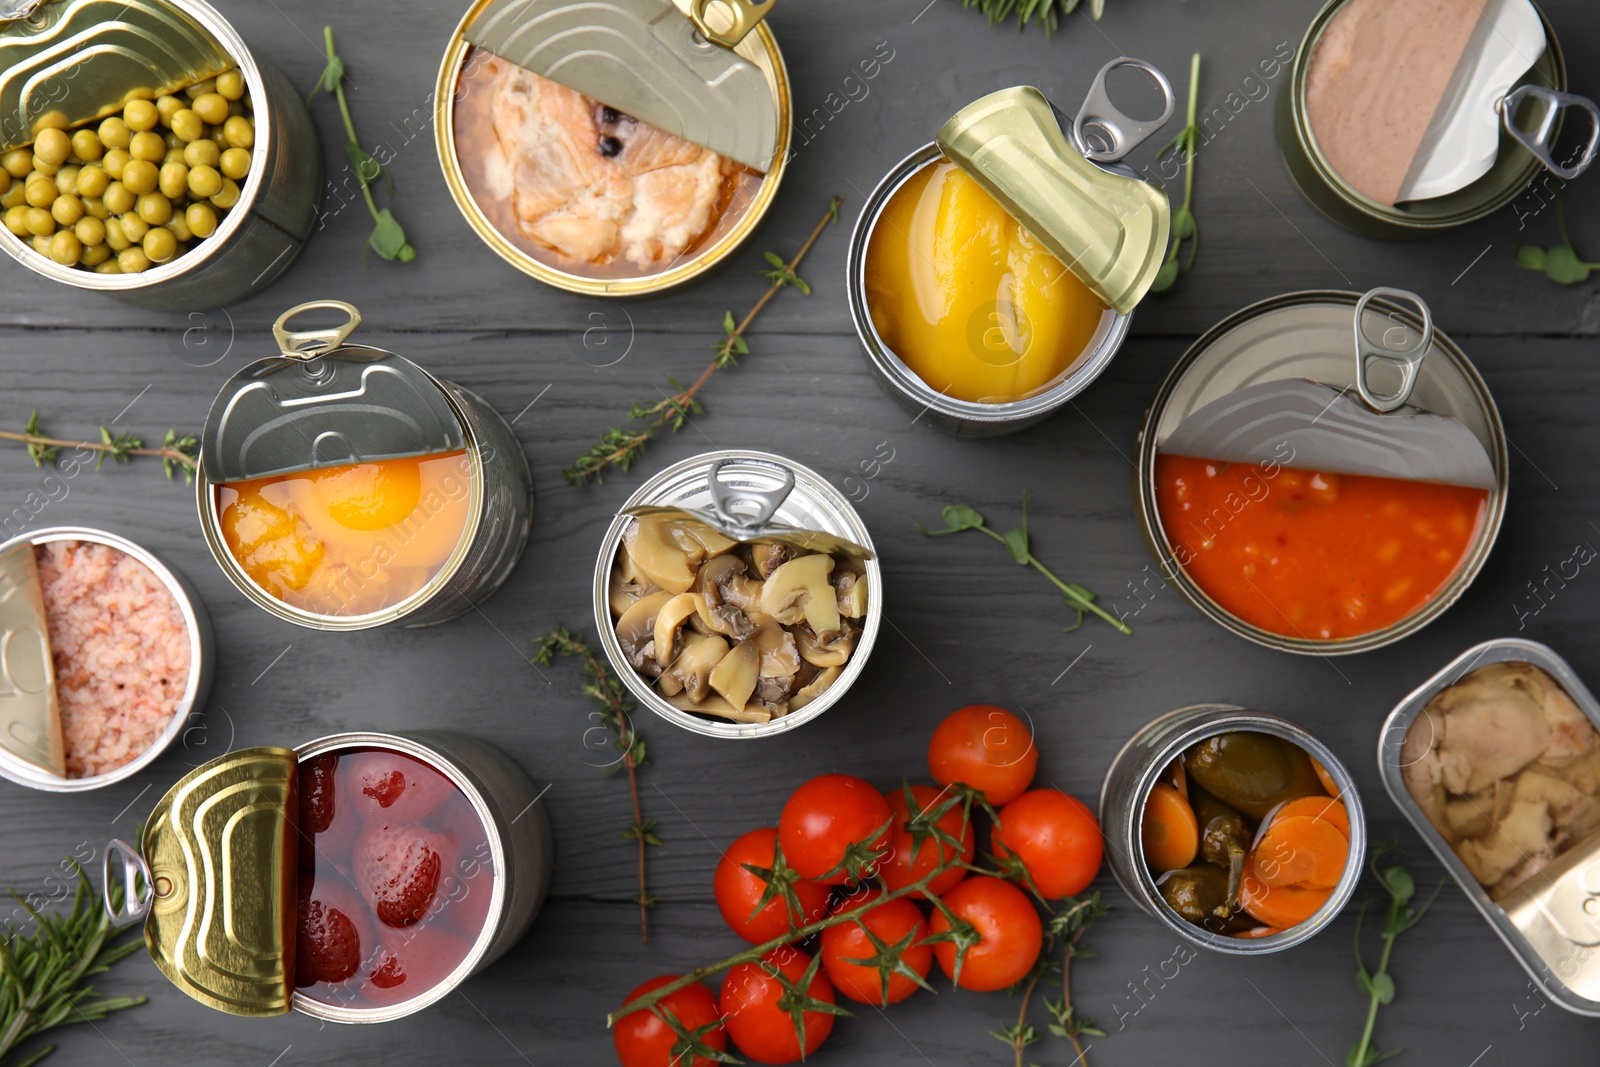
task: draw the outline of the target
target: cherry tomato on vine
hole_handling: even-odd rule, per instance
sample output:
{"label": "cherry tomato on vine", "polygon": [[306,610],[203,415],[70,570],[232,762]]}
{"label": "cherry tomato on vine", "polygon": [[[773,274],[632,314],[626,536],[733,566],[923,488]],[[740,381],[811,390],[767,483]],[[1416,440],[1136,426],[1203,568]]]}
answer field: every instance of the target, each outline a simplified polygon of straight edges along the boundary
{"label": "cherry tomato on vine", "polygon": [[[866,912],[857,921],[828,927],[820,936],[819,952],[826,974],[838,992],[860,1002],[886,1006],[907,999],[919,986],[913,979],[897,970],[896,959],[921,977],[925,977],[933,964],[933,946],[922,943],[929,930],[921,910],[907,897],[892,899]],[[836,914],[855,909],[884,895],[877,889],[863,889],[842,899],[832,910]],[[890,975],[886,997],[881,966],[854,961],[879,958]],[[885,948],[876,947],[867,931],[878,938]]]}
{"label": "cherry tomato on vine", "polygon": [[1048,899],[1061,899],[1082,892],[1097,875],[1103,858],[1104,840],[1097,819],[1084,803],[1056,789],[1041,789],[1025,793],[1000,809],[1000,821],[991,834],[991,849],[998,858],[1013,854],[1022,862],[1042,896]]}
{"label": "cherry tomato on vine", "polygon": [[[905,826],[912,817],[906,803],[904,788],[887,791],[883,794],[894,817],[888,858],[879,866],[879,876],[890,890],[904,888],[931,872],[940,862],[954,859],[950,846],[930,837],[925,837],[913,858],[913,835]],[[951,837],[962,842],[961,859],[970,863],[975,852],[975,835],[970,821],[963,827],[963,807],[958,802],[939,818],[936,825]],[[950,797],[949,792],[925,785],[911,785],[910,789],[919,811],[927,811]],[[928,887],[935,896],[941,895],[963,879],[967,873],[962,867],[955,867],[934,878]]]}
{"label": "cherry tomato on vine", "polygon": [[[775,854],[778,838],[777,828],[764,828],[747,832],[729,846],[716,867],[713,886],[715,898],[724,920],[739,937],[759,945],[826,916],[831,892],[828,886],[798,878],[785,865],[778,867]],[[785,895],[780,891],[761,904],[769,889],[769,880],[744,868],[746,864],[773,872],[776,877],[788,882],[800,907],[798,921],[792,914]]]}
{"label": "cherry tomato on vine", "polygon": [[[970,876],[942,898],[943,903],[960,919],[974,926],[982,940],[966,952],[957,984],[966,989],[982,992],[1004,989],[1021,980],[1033,966],[1043,945],[1043,925],[1031,899],[1012,883],[989,876]],[[950,941],[936,942],[934,952],[945,975],[956,978],[957,946]],[[935,936],[952,928],[942,911],[934,910],[930,924],[930,933]]]}
{"label": "cherry tomato on vine", "polygon": [[841,774],[825,774],[812,779],[798,787],[784,806],[779,823],[779,842],[789,863],[802,878],[828,885],[842,884],[852,879],[849,870],[837,870],[850,854],[860,862],[861,877],[870,877],[876,866],[871,855],[883,853],[888,848],[890,813],[889,805],[875,788],[860,778]]}
{"label": "cherry tomato on vine", "polygon": [[[777,1065],[795,1062],[814,1054],[834,1028],[835,993],[826,975],[809,955],[791,947],[781,947],[768,953],[761,961],[738,964],[727,972],[717,1001],[730,1039],[739,1050],[758,1062]],[[792,1011],[799,1009],[804,1035],[803,1048]]]}
{"label": "cherry tomato on vine", "polygon": [[[613,1028],[613,1039],[621,1067],[713,1067],[717,1061],[703,1055],[689,1055],[690,1041],[675,1031],[663,1017],[649,1010],[638,1010],[618,1020]],[[723,1025],[712,1025],[721,1018],[716,999],[706,986],[696,983],[669,994],[657,1004],[675,1017],[686,1032],[707,1047],[722,1053],[726,1048],[727,1036]],[[647,981],[629,993],[624,1004],[677,979],[677,975],[663,975]]]}
{"label": "cherry tomato on vine", "polygon": [[1025,792],[1034,777],[1039,754],[1031,731],[1023,720],[1002,708],[989,705],[972,705],[960,709],[945,718],[934,731],[928,749],[929,766],[934,780],[942,784],[961,782],[983,792],[991,804],[997,808]]}

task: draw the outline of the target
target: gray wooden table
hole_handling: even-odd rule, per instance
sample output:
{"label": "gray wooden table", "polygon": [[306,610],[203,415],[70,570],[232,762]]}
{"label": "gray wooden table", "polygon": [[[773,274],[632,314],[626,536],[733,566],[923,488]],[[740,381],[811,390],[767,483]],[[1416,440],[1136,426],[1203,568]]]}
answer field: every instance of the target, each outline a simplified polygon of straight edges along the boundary
{"label": "gray wooden table", "polygon": [[[718,846],[775,818],[788,791],[814,773],[846,770],[884,786],[925,777],[925,741],[940,716],[969,701],[1026,709],[1039,726],[1040,780],[1092,800],[1111,755],[1139,724],[1178,705],[1221,700],[1280,711],[1310,727],[1348,763],[1363,790],[1375,837],[1398,839],[1425,887],[1443,874],[1380,790],[1373,756],[1380,720],[1401,696],[1470,643],[1515,632],[1528,583],[1600,536],[1600,469],[1594,460],[1600,285],[1561,287],[1511,264],[1511,244],[1556,242],[1555,214],[1534,201],[1446,237],[1400,246],[1340,232],[1297,197],[1277,159],[1272,113],[1285,79],[1246,82],[1260,62],[1292,50],[1321,0],[1111,0],[1099,25],[1075,15],[1054,39],[986,26],[951,0],[784,0],[771,19],[791,68],[798,111],[838,106],[858,60],[889,53],[880,73],[801,148],[765,227],[725,272],[671,297],[621,305],[557,294],[506,267],[470,232],[446,194],[432,146],[430,90],[461,4],[216,0],[253,47],[308,88],[321,68],[321,25],[333,22],[347,60],[362,137],[395,149],[396,208],[420,254],[410,265],[358,261],[368,221],[357,207],[335,213],[291,271],[262,297],[191,320],[135,311],[47,284],[6,262],[0,299],[0,425],[19,429],[36,405],[49,429],[72,437],[107,421],[155,439],[169,426],[196,430],[223,379],[272,349],[267,327],[283,308],[312,298],[345,298],[365,312],[364,340],[400,352],[481,393],[515,422],[535,474],[539,500],[532,544],[512,580],[476,614],[431,630],[321,636],[269,619],[228,585],[202,548],[190,494],[148,462],[78,476],[29,525],[95,524],[140,540],[189,575],[216,623],[219,673],[202,726],[139,777],[92,795],[59,798],[0,782],[0,884],[39,891],[64,855],[130,832],[177,776],[231,746],[292,744],[341,729],[453,726],[491,738],[543,784],[560,843],[551,901],[525,943],[434,1009],[376,1030],[323,1025],[299,1016],[245,1023],[202,1008],[173,990],[141,956],[119,966],[104,987],[150,994],[148,1006],[62,1033],[56,1063],[287,1065],[463,1062],[600,1066],[613,1057],[602,1017],[636,983],[737,949],[710,899]],[[1007,523],[1028,489],[1037,551],[1057,569],[1127,606],[1152,569],[1131,514],[1129,457],[1137,419],[1161,375],[1200,331],[1244,304],[1289,290],[1414,288],[1491,383],[1512,441],[1512,505],[1495,554],[1469,594],[1443,620],[1394,648],[1334,662],[1267,652],[1220,631],[1159,585],[1126,638],[1094,623],[1065,635],[1062,603],[988,542],[918,536],[944,503],[966,502]],[[1182,87],[1191,49],[1204,53],[1202,111],[1224,108],[1198,158],[1199,264],[1170,297],[1148,301],[1111,370],[1059,417],[1018,437],[973,443],[914,424],[870,379],[851,330],[842,285],[847,229],[877,178],[963,104],[999,86],[1034,82],[1071,108],[1100,64],[1122,53],[1154,60]],[[858,505],[883,554],[888,620],[867,673],[845,703],[801,730],[767,743],[714,743],[647,717],[643,801],[665,844],[650,854],[653,938],[639,942],[624,782],[603,773],[574,669],[530,666],[531,641],[557,621],[591,629],[589,576],[598,535],[641,471],[589,488],[566,487],[559,471],[631,403],[704,366],[725,309],[741,313],[763,291],[761,251],[792,253],[835,192],[846,197],[843,215],[803,267],[815,294],[781,293],[755,326],[751,355],[705,390],[706,416],[650,450],[644,471],[713,447],[768,447],[842,484],[886,441],[895,450]],[[1077,1004],[1111,1033],[1093,1041],[1093,1063],[1342,1064],[1366,1011],[1353,983],[1354,908],[1314,941],[1282,955],[1245,961],[1201,955],[1164,983],[1151,977],[1175,940],[1101,878],[1114,911],[1091,935],[1100,955],[1074,969]],[[1379,1042],[1422,1064],[1595,1063],[1596,1025],[1544,1004],[1459,891],[1447,885],[1427,919],[1402,939],[1393,966],[1400,997],[1380,1017]],[[842,1065],[1009,1063],[989,1031],[1016,1010],[1008,998],[946,988],[842,1023],[815,1062]],[[1594,577],[1584,572],[1521,629],[1600,681]],[[1600,13],[1589,0],[1546,0],[1578,91],[1599,95]],[[1579,248],[1600,257],[1600,179],[1590,177],[1565,196],[1567,223]],[[10,514],[43,480],[19,449],[0,452],[0,514]],[[315,107],[331,166],[342,166],[336,119],[324,102]],[[1031,1052],[1044,1065],[1071,1061],[1059,1039]]]}

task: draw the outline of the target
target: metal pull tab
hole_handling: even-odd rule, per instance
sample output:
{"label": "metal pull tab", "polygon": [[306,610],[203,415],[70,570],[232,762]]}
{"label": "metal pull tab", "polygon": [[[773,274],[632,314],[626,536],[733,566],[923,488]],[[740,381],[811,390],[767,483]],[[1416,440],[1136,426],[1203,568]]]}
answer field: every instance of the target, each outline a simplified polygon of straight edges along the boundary
{"label": "metal pull tab", "polygon": [[[702,36],[714,43],[732,49],[757,26],[773,7],[777,0],[691,0],[689,16]],[[715,3],[717,12],[724,17],[718,20],[727,24],[720,27],[714,26],[709,16]]]}
{"label": "metal pull tab", "polygon": [[[1119,161],[1164,126],[1174,114],[1176,99],[1170,81],[1158,68],[1144,60],[1123,56],[1109,61],[1097,74],[1072,124],[1072,133],[1077,146],[1086,158],[1098,164]],[[1124,66],[1130,66],[1146,74],[1163,93],[1164,105],[1160,118],[1153,120],[1135,120],[1124,114],[1110,101],[1106,83],[1109,72]]]}
{"label": "metal pull tab", "polygon": [[[1533,84],[1525,84],[1515,89],[1495,103],[1506,132],[1537,157],[1551,173],[1564,180],[1571,180],[1579,176],[1591,165],[1600,149],[1600,107],[1586,97]],[[1570,164],[1560,164],[1552,156],[1554,134],[1561,112],[1569,108],[1576,108],[1588,114],[1591,125],[1589,136],[1577,160]],[[1513,120],[1521,104],[1529,97],[1539,100],[1543,109],[1537,129],[1530,133],[1517,126]]]}
{"label": "metal pull tab", "polygon": [[[351,334],[363,322],[359,309],[348,303],[335,300],[321,300],[301,304],[287,310],[274,323],[273,332],[281,352],[286,357],[307,361],[316,359],[340,348]],[[295,316],[314,309],[327,309],[343,311],[348,315],[348,321],[338,327],[295,332],[288,329],[288,323]]]}
{"label": "metal pull tab", "polygon": [[27,19],[32,17],[39,7],[43,6],[44,0],[9,0],[9,2],[0,2],[0,22],[7,22]]}
{"label": "metal pull tab", "polygon": [[[1419,296],[1411,292],[1392,288],[1379,287],[1368,291],[1359,300],[1355,308],[1354,325],[1356,360],[1356,384],[1361,399],[1376,412],[1383,413],[1393,411],[1406,403],[1416,384],[1420,368],[1432,343],[1434,330],[1429,308]],[[1374,343],[1364,330],[1364,315],[1370,302],[1379,297],[1407,302],[1418,308],[1422,325],[1421,338],[1415,346],[1402,351],[1390,344],[1390,334],[1402,333],[1401,341],[1412,332],[1410,326],[1397,321],[1383,333],[1382,344]],[[1400,384],[1392,394],[1381,394],[1369,383],[1368,374],[1373,363],[1386,364],[1398,370],[1401,376]]]}
{"label": "metal pull tab", "polygon": [[[134,847],[121,839],[113,839],[106,848],[103,865],[103,896],[105,908],[110,921],[114,927],[123,928],[143,922],[150,912],[156,893],[154,882],[148,864]],[[113,885],[120,885],[122,889],[121,907],[113,900]]]}
{"label": "metal pull tab", "polygon": [[[721,459],[712,464],[707,475],[708,486],[712,499],[711,509],[717,518],[728,531],[741,532],[758,530],[767,526],[795,487],[794,471],[780,464],[751,459],[737,461],[746,465],[760,465],[781,473],[784,482],[779,488],[768,490],[730,486],[720,480],[720,472],[728,464],[736,461],[731,459]],[[742,511],[735,510],[742,506],[746,509]]]}

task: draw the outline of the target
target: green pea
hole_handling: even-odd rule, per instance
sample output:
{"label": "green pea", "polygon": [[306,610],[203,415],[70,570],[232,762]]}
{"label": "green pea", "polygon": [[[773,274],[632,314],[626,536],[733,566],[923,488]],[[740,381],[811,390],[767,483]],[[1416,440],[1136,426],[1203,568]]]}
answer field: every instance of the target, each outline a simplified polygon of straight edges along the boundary
{"label": "green pea", "polygon": [[131,243],[140,243],[150,228],[150,224],[134,211],[121,216],[122,229],[124,234]]}
{"label": "green pea", "polygon": [[204,122],[211,124],[222,124],[229,118],[228,107],[228,101],[218,93],[210,92],[196,97],[192,102],[191,107]]}
{"label": "green pea", "polygon": [[76,224],[84,215],[83,207],[80,199],[75,195],[60,195],[51,206],[51,214],[62,227],[70,227]]}
{"label": "green pea", "polygon": [[139,197],[137,209],[138,215],[153,227],[162,226],[173,217],[173,203],[165,196],[156,191]]}
{"label": "green pea", "polygon": [[209,198],[211,204],[222,209],[230,209],[238,202],[241,192],[237,183],[231,179],[224,179],[222,191]]}
{"label": "green pea", "polygon": [[96,268],[110,259],[113,252],[105,243],[92,246],[85,246],[82,257],[80,261],[83,266],[89,268]]}
{"label": "green pea", "polygon": [[189,170],[187,178],[188,191],[197,199],[205,199],[219,195],[224,190],[224,178],[216,169],[209,166],[202,165]]}
{"label": "green pea", "polygon": [[82,168],[76,165],[63,166],[53,177],[60,196],[75,193],[77,180]]}
{"label": "green pea", "polygon": [[189,167],[204,165],[218,167],[221,159],[222,153],[215,142],[202,137],[188,144],[185,148],[183,154],[185,164]]}
{"label": "green pea", "polygon": [[26,200],[31,206],[41,208],[49,208],[60,193],[52,179],[41,176],[31,177],[26,186]]}
{"label": "green pea", "polygon": [[32,171],[32,151],[26,148],[9,150],[0,156],[0,165],[13,179],[25,179]]}
{"label": "green pea", "polygon": [[31,165],[34,172],[43,176],[54,176],[60,168],[61,164],[51,163],[42,159],[36,154],[32,156]]}
{"label": "green pea", "polygon": [[230,148],[221,153],[220,168],[224,176],[237,180],[243,180],[248,174],[252,158],[250,152],[243,148]]}
{"label": "green pea", "polygon": [[76,157],[85,162],[94,162],[99,160],[105,152],[105,147],[93,129],[83,128],[76,131],[71,138],[73,153]]}
{"label": "green pea", "polygon": [[203,203],[196,203],[188,206],[184,217],[189,229],[194,236],[204,238],[211,236],[216,230],[218,223],[216,211],[211,205]]}
{"label": "green pea", "polygon": [[80,196],[89,197],[99,197],[103,195],[110,182],[110,178],[104,167],[91,165],[81,169],[77,177],[76,186],[76,191]]}
{"label": "green pea", "polygon": [[167,146],[161,135],[151,132],[140,132],[133,136],[129,151],[134,159],[155,162],[163,160],[166,154]]}
{"label": "green pea", "polygon": [[121,220],[117,218],[105,219],[105,238],[107,246],[113,250],[119,252],[130,247],[132,243],[126,235]]}
{"label": "green pea", "polygon": [[135,99],[128,102],[124,108],[123,121],[131,131],[151,131],[159,124],[160,115],[155,105],[147,100]]}
{"label": "green pea", "polygon": [[47,163],[59,166],[65,162],[72,152],[71,140],[64,131],[57,129],[44,129],[39,132],[34,143],[34,155]]}
{"label": "green pea", "polygon": [[195,111],[189,108],[182,108],[173,114],[171,124],[172,132],[186,143],[195,142],[204,136],[205,130],[205,123]]}
{"label": "green pea", "polygon": [[98,138],[106,149],[127,149],[131,141],[131,131],[121,117],[113,116],[102,121],[98,128]]}
{"label": "green pea", "polygon": [[173,116],[180,110],[185,109],[185,102],[176,97],[168,94],[160,97],[155,101],[159,122],[163,126],[171,128]]}
{"label": "green pea", "polygon": [[216,91],[216,79],[207,79],[187,87],[184,91],[187,98],[192,101],[202,95]]}
{"label": "green pea", "polygon": [[36,237],[47,237],[53,234],[57,228],[55,220],[50,211],[37,207],[26,208],[25,225],[28,232]]}
{"label": "green pea", "polygon": [[81,257],[83,250],[82,244],[73,232],[65,230],[56,233],[51,239],[50,256],[56,263],[63,265],[75,265]]}
{"label": "green pea", "polygon": [[161,169],[159,173],[158,186],[160,193],[167,198],[175,200],[184,196],[187,191],[188,168],[181,162],[168,162]]}
{"label": "green pea", "polygon": [[151,265],[149,257],[141,247],[130,247],[120,253],[117,260],[122,273],[140,273],[148,269]]}
{"label": "green pea", "polygon": [[215,82],[215,91],[229,101],[241,100],[245,91],[245,81],[241,70],[233,69],[218,75]]}
{"label": "green pea", "polygon": [[103,201],[108,211],[114,215],[121,215],[133,209],[136,203],[137,195],[123,183],[119,181],[110,183],[103,196]]}
{"label": "green pea", "polygon": [[242,116],[231,116],[226,118],[224,126],[224,135],[230,147],[251,148],[254,143],[254,126],[249,118]]}
{"label": "green pea", "polygon": [[118,274],[122,273],[118,260],[113,258],[99,264],[94,267],[95,273],[108,274]]}
{"label": "green pea", "polygon": [[[25,237],[32,236],[27,224],[29,208],[25,206],[19,205],[7,209],[4,218],[6,227],[15,235],[19,237]],[[202,205],[193,205],[197,207]]]}
{"label": "green pea", "polygon": [[112,180],[119,180],[123,177],[125,165],[132,159],[127,150],[122,148],[115,148],[108,151],[100,164]]}
{"label": "green pea", "polygon": [[[4,194],[0,194],[0,207],[7,210],[16,206],[27,206],[24,183],[20,181],[13,181],[10,187]],[[5,173],[1,169],[0,173]]]}
{"label": "green pea", "polygon": [[82,201],[87,215],[103,221],[110,217],[110,212],[105,206],[103,198],[83,197]]}
{"label": "green pea", "polygon": [[163,263],[173,258],[177,251],[177,238],[171,231],[163,227],[150,229],[143,241],[143,251],[153,263]]}
{"label": "green pea", "polygon": [[106,238],[106,228],[104,222],[89,215],[78,220],[74,228],[74,232],[82,244],[90,247],[102,245]]}
{"label": "green pea", "polygon": [[124,169],[122,180],[123,184],[136,195],[142,195],[154,191],[158,184],[159,172],[155,164],[144,160],[135,159],[130,161]]}
{"label": "green pea", "polygon": [[165,224],[165,228],[170,231],[179,242],[185,242],[190,240],[195,236],[187,224],[186,214],[182,212],[175,212],[171,219]]}

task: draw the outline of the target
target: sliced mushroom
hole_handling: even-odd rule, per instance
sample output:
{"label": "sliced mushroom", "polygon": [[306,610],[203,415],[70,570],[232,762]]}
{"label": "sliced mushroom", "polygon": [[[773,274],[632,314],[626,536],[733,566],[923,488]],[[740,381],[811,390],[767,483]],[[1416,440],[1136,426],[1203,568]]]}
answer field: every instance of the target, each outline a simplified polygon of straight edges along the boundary
{"label": "sliced mushroom", "polygon": [[619,564],[612,569],[608,584],[608,600],[611,612],[615,616],[621,616],[640,599],[653,593],[659,591],[655,585],[641,575],[637,574],[636,569],[624,566],[623,562],[629,558],[625,553],[619,553]]}
{"label": "sliced mushroom", "polygon": [[719,635],[682,634],[683,647],[679,654],[663,671],[656,684],[670,697],[683,693],[694,701],[703,701],[710,692],[710,675],[729,650],[726,641]]}
{"label": "sliced mushroom", "polygon": [[650,674],[656,673],[659,669],[653,658],[653,644],[655,623],[658,612],[672,597],[672,593],[658,592],[638,599],[616,622],[616,634],[626,659],[637,670]]}
{"label": "sliced mushroom", "polygon": [[715,693],[700,701],[689,699],[685,693],[667,697],[669,702],[675,707],[685,711],[716,716],[743,723],[763,724],[770,721],[774,716],[771,710],[753,705],[737,708]]}
{"label": "sliced mushroom", "polygon": [[790,711],[798,710],[817,699],[842,674],[842,667],[833,666],[824,670],[790,699],[789,706]]}
{"label": "sliced mushroom", "polygon": [[792,678],[803,664],[793,635],[768,616],[757,616],[761,625],[752,639],[761,651],[760,675],[764,678]]}
{"label": "sliced mushroom", "polygon": [[709,679],[712,689],[723,696],[733,706],[742,707],[748,704],[759,680],[760,650],[753,642],[743,641],[734,646],[715,667]]}
{"label": "sliced mushroom", "polygon": [[644,516],[634,520],[624,533],[622,551],[628,556],[633,568],[655,585],[673,594],[686,592],[693,586],[694,574],[688,553],[673,535],[673,523],[656,516]]}
{"label": "sliced mushroom", "polygon": [[865,615],[867,607],[867,575],[857,575],[848,569],[837,568],[831,576],[831,583],[835,589],[837,607],[840,615],[849,618],[860,618]]}
{"label": "sliced mushroom", "polygon": [[846,663],[858,642],[861,630],[855,627],[846,627],[838,631],[816,633],[808,627],[803,626],[795,629],[794,634],[800,656],[807,662],[822,668],[838,667]]}
{"label": "sliced mushroom", "polygon": [[770,578],[774,571],[791,558],[791,552],[786,545],[775,543],[757,543],[749,546],[753,563],[759,577],[763,580]]}
{"label": "sliced mushroom", "polygon": [[708,559],[714,558],[730,552],[737,546],[737,542],[730,539],[702,523],[685,521],[675,521],[676,530],[674,535],[688,552],[691,564],[698,565]]}
{"label": "sliced mushroom", "polygon": [[763,585],[760,609],[784,624],[793,625],[804,619],[817,633],[838,630],[841,626],[835,591],[827,579],[834,566],[833,556],[823,553],[815,553],[793,559],[777,568]]}
{"label": "sliced mushroom", "polygon": [[695,590],[704,596],[709,604],[727,603],[745,612],[759,609],[763,582],[747,577],[747,566],[744,560],[736,555],[726,554],[709,560],[701,567],[696,577]]}
{"label": "sliced mushroom", "polygon": [[665,668],[672,664],[682,650],[680,636],[682,627],[686,620],[692,618],[703,605],[703,599],[696,593],[684,593],[671,597],[658,611],[653,628],[654,648],[654,659]]}
{"label": "sliced mushroom", "polygon": [[754,694],[754,699],[766,705],[775,705],[787,701],[797,688],[795,676],[783,677],[760,676]]}

